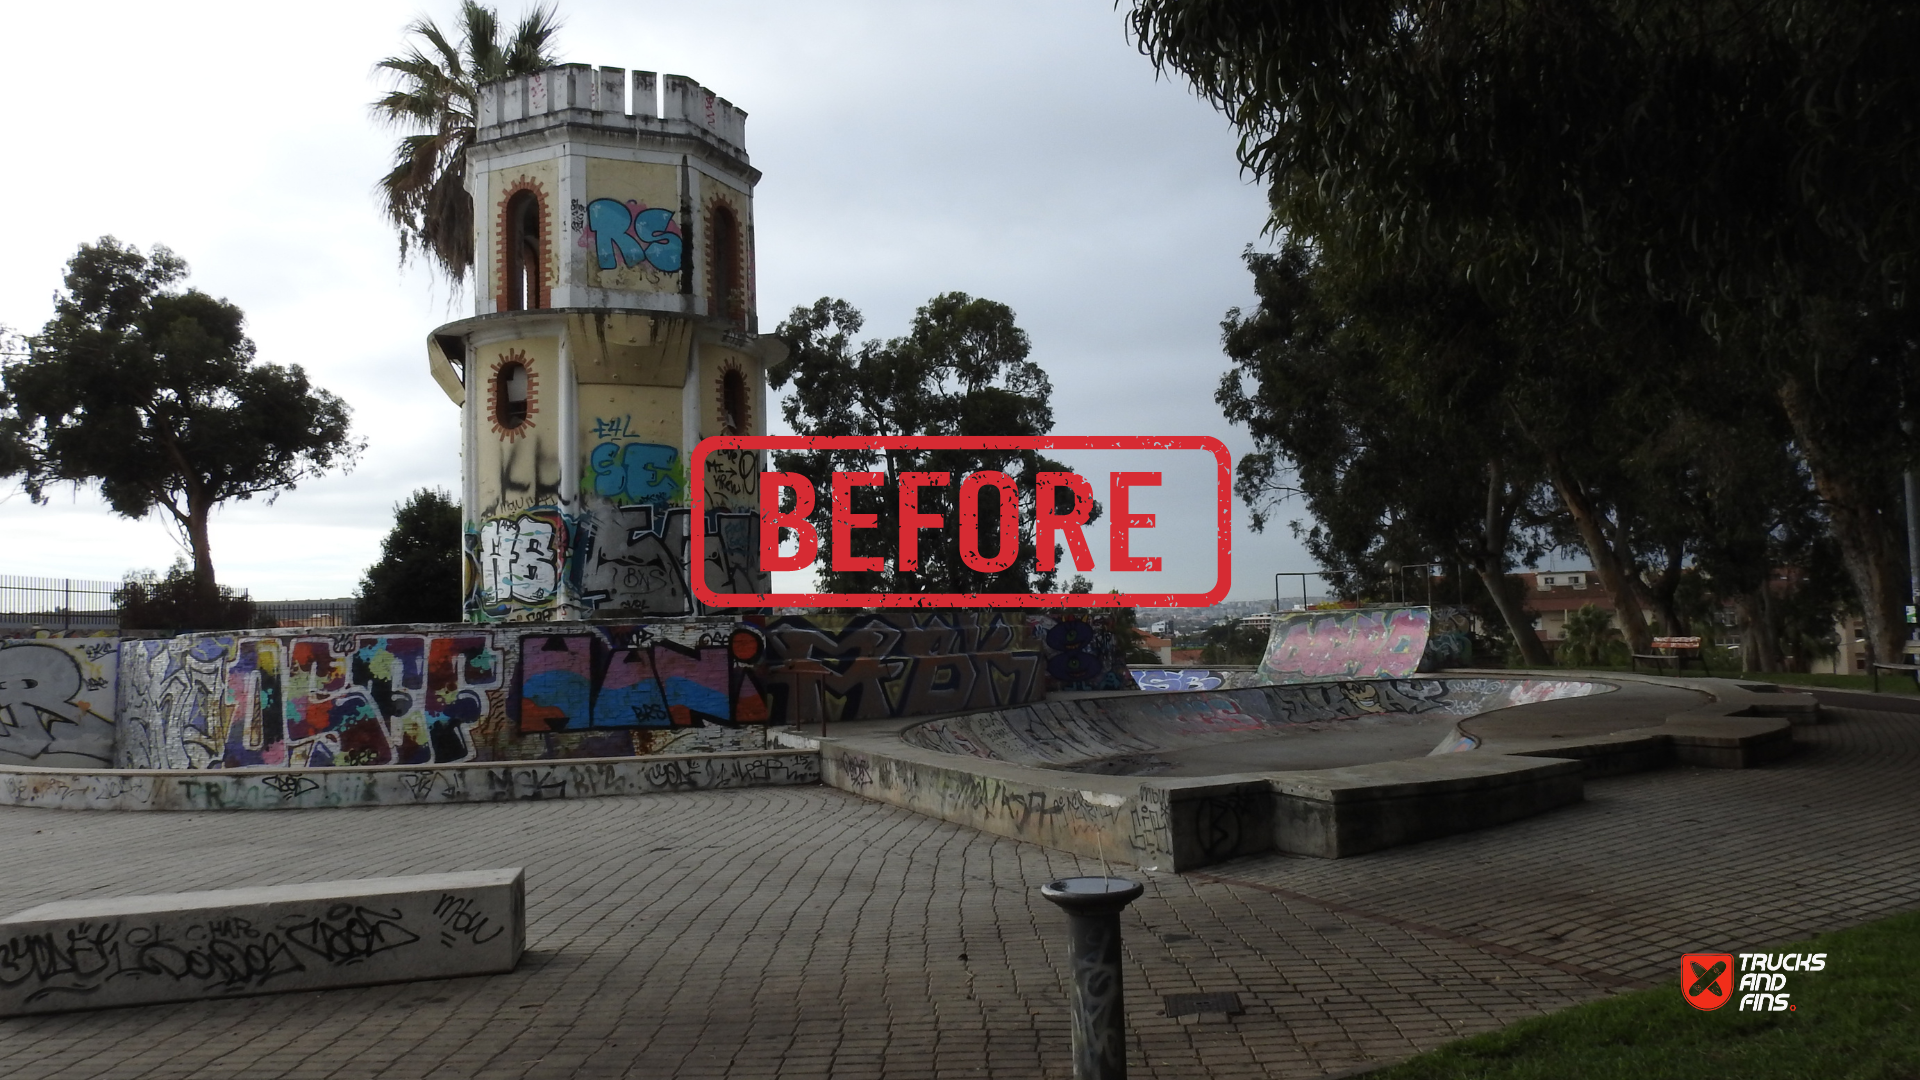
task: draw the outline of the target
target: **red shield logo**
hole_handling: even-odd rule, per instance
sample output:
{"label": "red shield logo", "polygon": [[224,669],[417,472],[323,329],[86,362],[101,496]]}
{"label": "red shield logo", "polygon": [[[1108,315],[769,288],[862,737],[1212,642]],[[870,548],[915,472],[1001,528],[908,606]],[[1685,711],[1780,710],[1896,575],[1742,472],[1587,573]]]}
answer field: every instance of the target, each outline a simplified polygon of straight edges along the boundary
{"label": "red shield logo", "polygon": [[1697,1009],[1708,1011],[1718,1009],[1731,999],[1734,983],[1734,958],[1730,953],[1685,954],[1682,960],[1681,987],[1685,1001]]}

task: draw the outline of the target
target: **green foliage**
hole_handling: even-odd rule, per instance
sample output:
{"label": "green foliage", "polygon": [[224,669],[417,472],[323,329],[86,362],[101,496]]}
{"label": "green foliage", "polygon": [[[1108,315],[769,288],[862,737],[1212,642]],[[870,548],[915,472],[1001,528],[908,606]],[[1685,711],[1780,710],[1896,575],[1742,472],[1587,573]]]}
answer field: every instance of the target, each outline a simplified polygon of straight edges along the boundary
{"label": "green foliage", "polygon": [[339,397],[311,385],[301,367],[258,362],[239,307],[194,289],[178,289],[188,266],[163,246],[147,256],[108,237],[81,248],[69,263],[55,312],[24,358],[6,360],[0,380],[10,411],[1,424],[25,456],[24,487],[34,502],[45,502],[48,489],[59,484],[96,485],[112,510],[131,519],[162,511],[185,538],[204,600],[213,603],[216,587],[207,532],[208,515],[218,504],[261,496],[270,501],[302,480],[351,463],[363,445],[349,438],[349,409]]}
{"label": "green foliage", "polygon": [[370,106],[376,119],[405,132],[395,148],[392,168],[378,183],[388,218],[399,236],[401,262],[417,250],[452,282],[459,284],[473,264],[473,204],[466,187],[466,152],[475,137],[479,86],[498,79],[540,71],[559,62],[550,47],[560,24],[553,7],[538,4],[521,17],[503,42],[498,10],[472,0],[461,0],[456,26],[457,38],[448,36],[431,18],[420,17],[405,32],[415,39],[406,53],[379,61],[375,70],[392,78],[396,87]]}
{"label": "green foliage", "polygon": [[462,609],[461,508],[447,491],[423,487],[395,506],[395,523],[383,542],[380,560],[366,570],[358,590],[357,620],[363,624],[461,621]]}
{"label": "green foliage", "polygon": [[160,630],[176,632],[248,629],[255,624],[255,603],[244,594],[221,585],[212,599],[204,596],[199,589],[196,576],[185,558],[178,558],[163,577],[150,570],[129,571],[111,597],[119,611],[119,625],[122,630]]}
{"label": "green foliage", "polygon": [[[819,583],[825,592],[1053,592],[1058,571],[1072,565],[1056,552],[1056,570],[1040,572],[1034,560],[1033,501],[1037,473],[1067,468],[1033,451],[856,451],[788,453],[776,457],[776,468],[808,476],[817,491],[813,519],[820,534]],[[793,387],[783,402],[783,416],[798,434],[810,436],[1031,436],[1052,430],[1051,385],[1043,369],[1028,359],[1029,342],[1007,305],[947,292],[918,309],[907,336],[855,342],[864,320],[861,313],[843,300],[823,298],[810,307],[796,307],[775,332],[789,344],[790,356],[767,372],[773,388]],[[853,491],[853,511],[878,515],[878,528],[853,533],[853,558],[892,555],[899,535],[899,476],[907,472],[949,473],[948,486],[919,488],[919,510],[944,516],[944,528],[921,531],[917,570],[904,570],[890,557],[880,570],[833,570],[834,546],[828,521],[831,508],[830,477],[833,471],[881,471],[885,483]],[[992,489],[979,491],[980,554],[991,559],[1005,542],[1018,544],[1018,555],[1004,571],[981,571],[965,565],[960,549],[958,484],[976,470],[1004,471],[1020,484],[1019,535],[1002,540],[997,499]]]}
{"label": "green foliage", "polygon": [[1565,636],[1555,657],[1561,666],[1584,668],[1624,666],[1631,660],[1628,649],[1611,625],[1609,613],[1590,603],[1568,614],[1565,625]]}
{"label": "green foliage", "polygon": [[[1917,450],[1899,422],[1913,418],[1920,321],[1909,295],[1920,238],[1920,203],[1905,196],[1920,165],[1920,82],[1910,78],[1920,13],[1903,5],[1594,0],[1518,7],[1495,0],[1363,0],[1335,5],[1299,0],[1135,0],[1130,19],[1140,45],[1162,69],[1183,73],[1241,129],[1241,160],[1271,186],[1272,228],[1309,247],[1339,286],[1319,319],[1332,363],[1385,359],[1367,378],[1396,397],[1410,426],[1461,409],[1505,447],[1514,433],[1568,512],[1553,540],[1585,547],[1610,585],[1630,639],[1646,636],[1638,598],[1621,583],[1645,572],[1656,618],[1671,624],[1679,573],[1691,558],[1735,596],[1791,551],[1805,521],[1826,532],[1882,650],[1901,636],[1897,618],[1905,587],[1896,477]],[[1454,467],[1472,474],[1492,461],[1477,443]],[[1407,500],[1367,527],[1384,536]]]}
{"label": "green foliage", "polygon": [[1270,633],[1266,628],[1236,620],[1232,622],[1209,627],[1204,632],[1204,644],[1201,659],[1203,664],[1232,665],[1257,665],[1263,660]]}

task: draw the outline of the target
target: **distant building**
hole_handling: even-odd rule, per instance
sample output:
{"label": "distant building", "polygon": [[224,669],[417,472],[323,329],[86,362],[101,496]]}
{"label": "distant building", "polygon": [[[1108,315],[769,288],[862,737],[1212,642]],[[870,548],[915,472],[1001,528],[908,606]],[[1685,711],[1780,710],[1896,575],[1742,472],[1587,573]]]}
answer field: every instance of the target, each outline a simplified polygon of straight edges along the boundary
{"label": "distant building", "polygon": [[1612,597],[1591,570],[1524,572],[1513,575],[1527,585],[1523,605],[1535,614],[1534,627],[1544,638],[1556,641],[1565,639],[1567,615],[1591,603],[1608,614],[1611,627],[1620,629]]}

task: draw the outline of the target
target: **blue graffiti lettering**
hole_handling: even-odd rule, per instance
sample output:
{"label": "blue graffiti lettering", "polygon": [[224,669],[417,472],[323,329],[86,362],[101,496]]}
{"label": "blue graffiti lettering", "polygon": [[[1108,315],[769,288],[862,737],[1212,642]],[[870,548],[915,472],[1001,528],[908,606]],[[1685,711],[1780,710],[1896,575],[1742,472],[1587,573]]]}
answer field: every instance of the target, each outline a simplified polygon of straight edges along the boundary
{"label": "blue graffiti lettering", "polygon": [[597,494],[623,504],[645,503],[663,506],[673,503],[679,495],[679,484],[673,472],[678,450],[661,444],[608,442],[595,446],[590,455],[590,464],[594,474],[593,487]]}
{"label": "blue graffiti lettering", "polygon": [[587,225],[594,235],[599,268],[610,271],[621,265],[636,269],[643,261],[664,272],[678,272],[682,263],[683,241],[672,225],[673,211],[658,208],[640,209],[636,203],[624,203],[611,199],[596,199],[587,206]]}

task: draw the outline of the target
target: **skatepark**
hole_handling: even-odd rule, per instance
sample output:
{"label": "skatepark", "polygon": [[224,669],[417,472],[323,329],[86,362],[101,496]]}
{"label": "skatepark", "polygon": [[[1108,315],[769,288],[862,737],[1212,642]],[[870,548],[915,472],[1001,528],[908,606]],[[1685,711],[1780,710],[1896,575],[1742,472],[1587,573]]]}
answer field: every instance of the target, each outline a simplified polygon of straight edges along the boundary
{"label": "skatepark", "polygon": [[[1801,694],[1753,680],[1466,668],[1429,649],[1433,611],[1413,604],[1304,610],[1277,618],[1261,665],[1167,688],[1128,669],[1120,623],[1088,609],[726,612],[697,604],[695,583],[739,595],[769,591],[752,536],[763,457],[723,449],[698,482],[675,472],[705,439],[765,435],[766,370],[786,354],[746,307],[754,183],[740,111],[688,78],[575,65],[484,87],[472,166],[489,269],[471,315],[434,329],[425,346],[434,379],[460,413],[465,622],[107,636],[51,635],[0,642],[0,822],[10,839],[0,918],[0,1076],[1067,1076],[1066,953],[1059,914],[1036,891],[1060,878],[1129,875],[1146,889],[1125,915],[1128,1058],[1144,1076],[1339,1075],[1662,977],[1685,946],[1753,947],[1902,907],[1915,884],[1912,717],[1880,698]],[[683,233],[667,231],[663,191],[739,252],[706,278],[678,280]],[[544,265],[541,229],[576,207],[575,252]]]}

